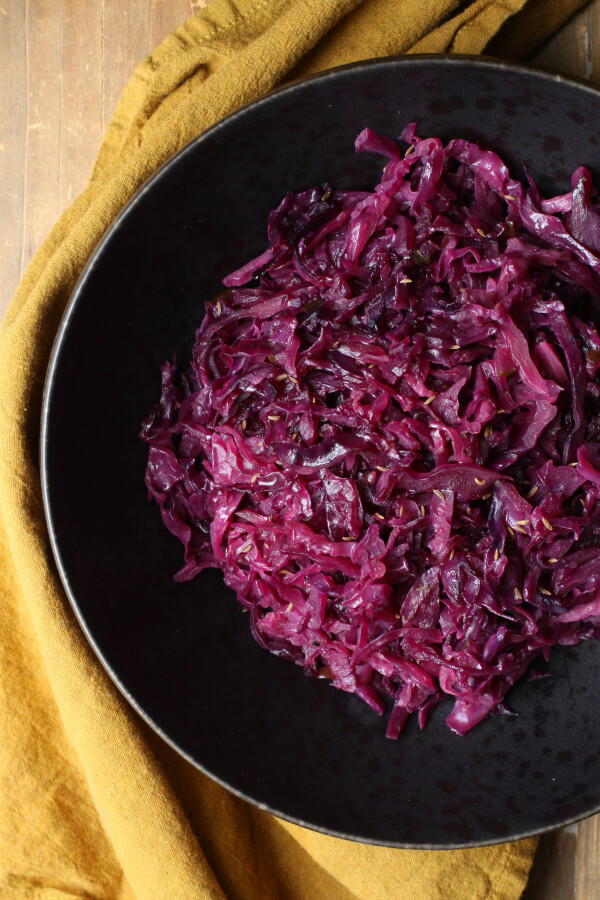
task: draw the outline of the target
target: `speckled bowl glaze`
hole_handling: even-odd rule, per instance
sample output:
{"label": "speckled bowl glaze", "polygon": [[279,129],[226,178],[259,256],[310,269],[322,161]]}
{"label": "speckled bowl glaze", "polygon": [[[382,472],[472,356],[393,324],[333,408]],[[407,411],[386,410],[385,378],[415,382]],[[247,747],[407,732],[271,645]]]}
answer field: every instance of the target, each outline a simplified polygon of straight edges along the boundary
{"label": "speckled bowl glaze", "polygon": [[189,761],[240,796],[287,819],[332,834],[391,846],[445,848],[491,843],[543,831],[600,809],[600,699],[596,690],[600,644],[554,651],[547,678],[518,685],[508,697],[519,717],[491,717],[461,738],[444,725],[449,704],[442,703],[423,732],[411,720],[397,743],[385,739],[385,723],[361,701],[304,676],[301,670],[260,650],[251,637],[246,618],[218,574],[210,571],[190,584],[174,584],[171,577],[181,564],[181,545],[163,528],[157,507],[148,504],[144,482],[146,449],[137,438],[141,421],[159,394],[159,367],[175,353],[184,361],[203,313],[203,301],[218,292],[221,277],[264,249],[266,216],[286,192],[326,180],[339,188],[374,184],[382,160],[353,152],[354,137],[366,124],[395,138],[407,122],[417,121],[419,134],[480,139],[502,154],[518,177],[524,161],[544,192],[568,189],[570,172],[580,163],[600,172],[600,92],[555,76],[495,62],[460,58],[417,57],[369,62],[339,69],[293,85],[239,111],[201,136],[161,169],[134,198],[103,239],[76,287],[57,339],[48,374],[42,421],[42,474],[48,526],[60,576],[85,634],[115,683],[145,720]]}

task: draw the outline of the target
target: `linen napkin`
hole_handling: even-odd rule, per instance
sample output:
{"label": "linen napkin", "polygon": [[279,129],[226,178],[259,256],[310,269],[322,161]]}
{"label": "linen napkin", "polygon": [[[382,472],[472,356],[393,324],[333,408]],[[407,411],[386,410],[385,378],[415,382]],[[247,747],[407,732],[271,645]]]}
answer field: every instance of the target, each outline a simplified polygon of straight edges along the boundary
{"label": "linen napkin", "polygon": [[56,224],[30,266],[7,313],[0,339],[0,646],[0,893],[3,898],[105,898],[109,900],[193,900],[199,898],[242,900],[373,900],[518,898],[525,883],[535,847],[534,839],[475,850],[436,852],[394,850],[342,841],[286,823],[241,801],[190,766],[146,727],[117,692],[87,645],[61,589],[51,557],[42,509],[37,447],[43,380],[54,336],[75,281],[101,235],[135,190],[166,160],[200,132],[236,108],[289,79],[362,58],[401,53],[430,52],[481,53],[496,34],[495,53],[508,53],[513,39],[523,53],[582,5],[581,0],[403,0],[215,0],[168,37],[133,73],[107,131],[88,187]]}

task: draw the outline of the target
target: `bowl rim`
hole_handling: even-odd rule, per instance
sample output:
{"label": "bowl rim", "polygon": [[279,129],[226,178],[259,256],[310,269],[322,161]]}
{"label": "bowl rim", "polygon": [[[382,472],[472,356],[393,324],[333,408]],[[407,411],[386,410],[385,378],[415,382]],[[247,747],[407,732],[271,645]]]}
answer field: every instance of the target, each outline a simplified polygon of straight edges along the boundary
{"label": "bowl rim", "polygon": [[145,710],[120,679],[100,649],[80,608],[61,554],[50,498],[50,480],[47,453],[50,442],[50,410],[61,351],[73,315],[95,266],[105,247],[134,208],[168,168],[175,165],[184,155],[194,152],[198,144],[214,135],[234,121],[251,113],[254,107],[264,105],[287,93],[294,93],[308,84],[336,79],[345,73],[381,67],[411,69],[425,62],[434,66],[472,66],[491,72],[506,71],[540,79],[547,82],[575,87],[599,98],[600,88],[582,78],[564,75],[542,67],[504,60],[495,56],[439,53],[433,54],[396,55],[366,59],[337,66],[303,77],[294,79],[270,90],[260,97],[236,109],[203,131],[161,164],[132,194],[101,236],[84,265],[73,287],[56,331],[46,370],[42,396],[39,441],[38,446],[43,509],[51,550],[61,583],[77,622],[96,657],[112,683],[145,724],[172,749],[195,768],[231,793],[255,807],[284,820],[316,832],[344,840],[395,849],[426,850],[456,850],[490,846],[540,835],[574,824],[600,812],[600,805],[554,824],[523,830],[505,837],[438,843],[394,841],[368,838],[319,826],[259,801],[216,775],[177,744]]}

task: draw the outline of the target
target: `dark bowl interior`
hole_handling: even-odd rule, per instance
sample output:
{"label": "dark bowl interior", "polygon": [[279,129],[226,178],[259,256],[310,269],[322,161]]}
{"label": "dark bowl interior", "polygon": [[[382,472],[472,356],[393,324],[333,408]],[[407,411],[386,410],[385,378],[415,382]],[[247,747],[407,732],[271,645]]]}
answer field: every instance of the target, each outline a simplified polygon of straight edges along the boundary
{"label": "dark bowl interior", "polygon": [[218,292],[221,277],[264,249],[266,216],[289,189],[300,189],[325,180],[340,188],[375,184],[382,160],[352,151],[355,136],[366,124],[395,138],[409,121],[417,120],[419,134],[480,139],[500,152],[519,176],[523,159],[543,191],[567,190],[571,171],[581,163],[600,170],[597,121],[600,117],[599,92],[552,76],[487,61],[430,57],[386,60],[342,68],[294,85],[241,110],[207,132],[174,158],[140,191],[107,234],[79,282],[62,325],[49,370],[43,415],[42,460],[46,513],[59,571],[83,629],[112,678],[147,721],[189,760],[240,795],[284,817],[333,834],[395,846],[448,847],[494,842],[545,830],[600,808],[600,733],[595,680],[600,662],[600,645],[555,650],[548,678],[516,686],[509,699],[519,716],[489,718],[461,739],[444,725],[449,705],[440,706],[423,733],[412,720],[397,744],[384,738],[386,723],[359,700],[304,676],[301,670],[260,650],[249,634],[247,618],[213,571],[186,585],[171,581],[182,560],[180,544],[164,530],[157,507],[148,503],[143,479],[147,451],[138,438],[140,423],[159,394],[159,367],[174,354],[186,361],[206,300]]}

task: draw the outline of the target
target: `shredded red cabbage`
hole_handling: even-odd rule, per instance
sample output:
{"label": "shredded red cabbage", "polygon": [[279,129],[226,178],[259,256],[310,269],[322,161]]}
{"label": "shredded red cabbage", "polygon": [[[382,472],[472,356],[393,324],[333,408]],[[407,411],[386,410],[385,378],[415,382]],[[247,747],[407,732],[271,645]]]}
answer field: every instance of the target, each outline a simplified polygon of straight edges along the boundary
{"label": "shredded red cabbage", "polygon": [[498,154],[465,140],[418,139],[412,124],[402,133],[408,149],[365,128],[355,147],[387,157],[381,181],[373,191],[341,191],[324,184],[286,197],[268,219],[269,249],[224,280],[229,289],[210,304],[196,336],[191,367],[178,376],[175,361],[162,366],[162,397],[143,424],[142,438],[150,447],[145,481],[168,529],[183,542],[185,563],[175,579],[187,581],[207,567],[218,567],[248,613],[251,630],[259,645],[358,695],[379,713],[392,706],[387,735],[396,739],[412,711],[421,726],[445,694],[455,699],[446,723],[461,735],[492,711],[509,711],[503,700],[508,689],[551,647],[600,637],[600,338],[592,319],[600,297],[600,210],[588,170],[575,171],[570,193],[545,200],[534,185],[513,180]]}

